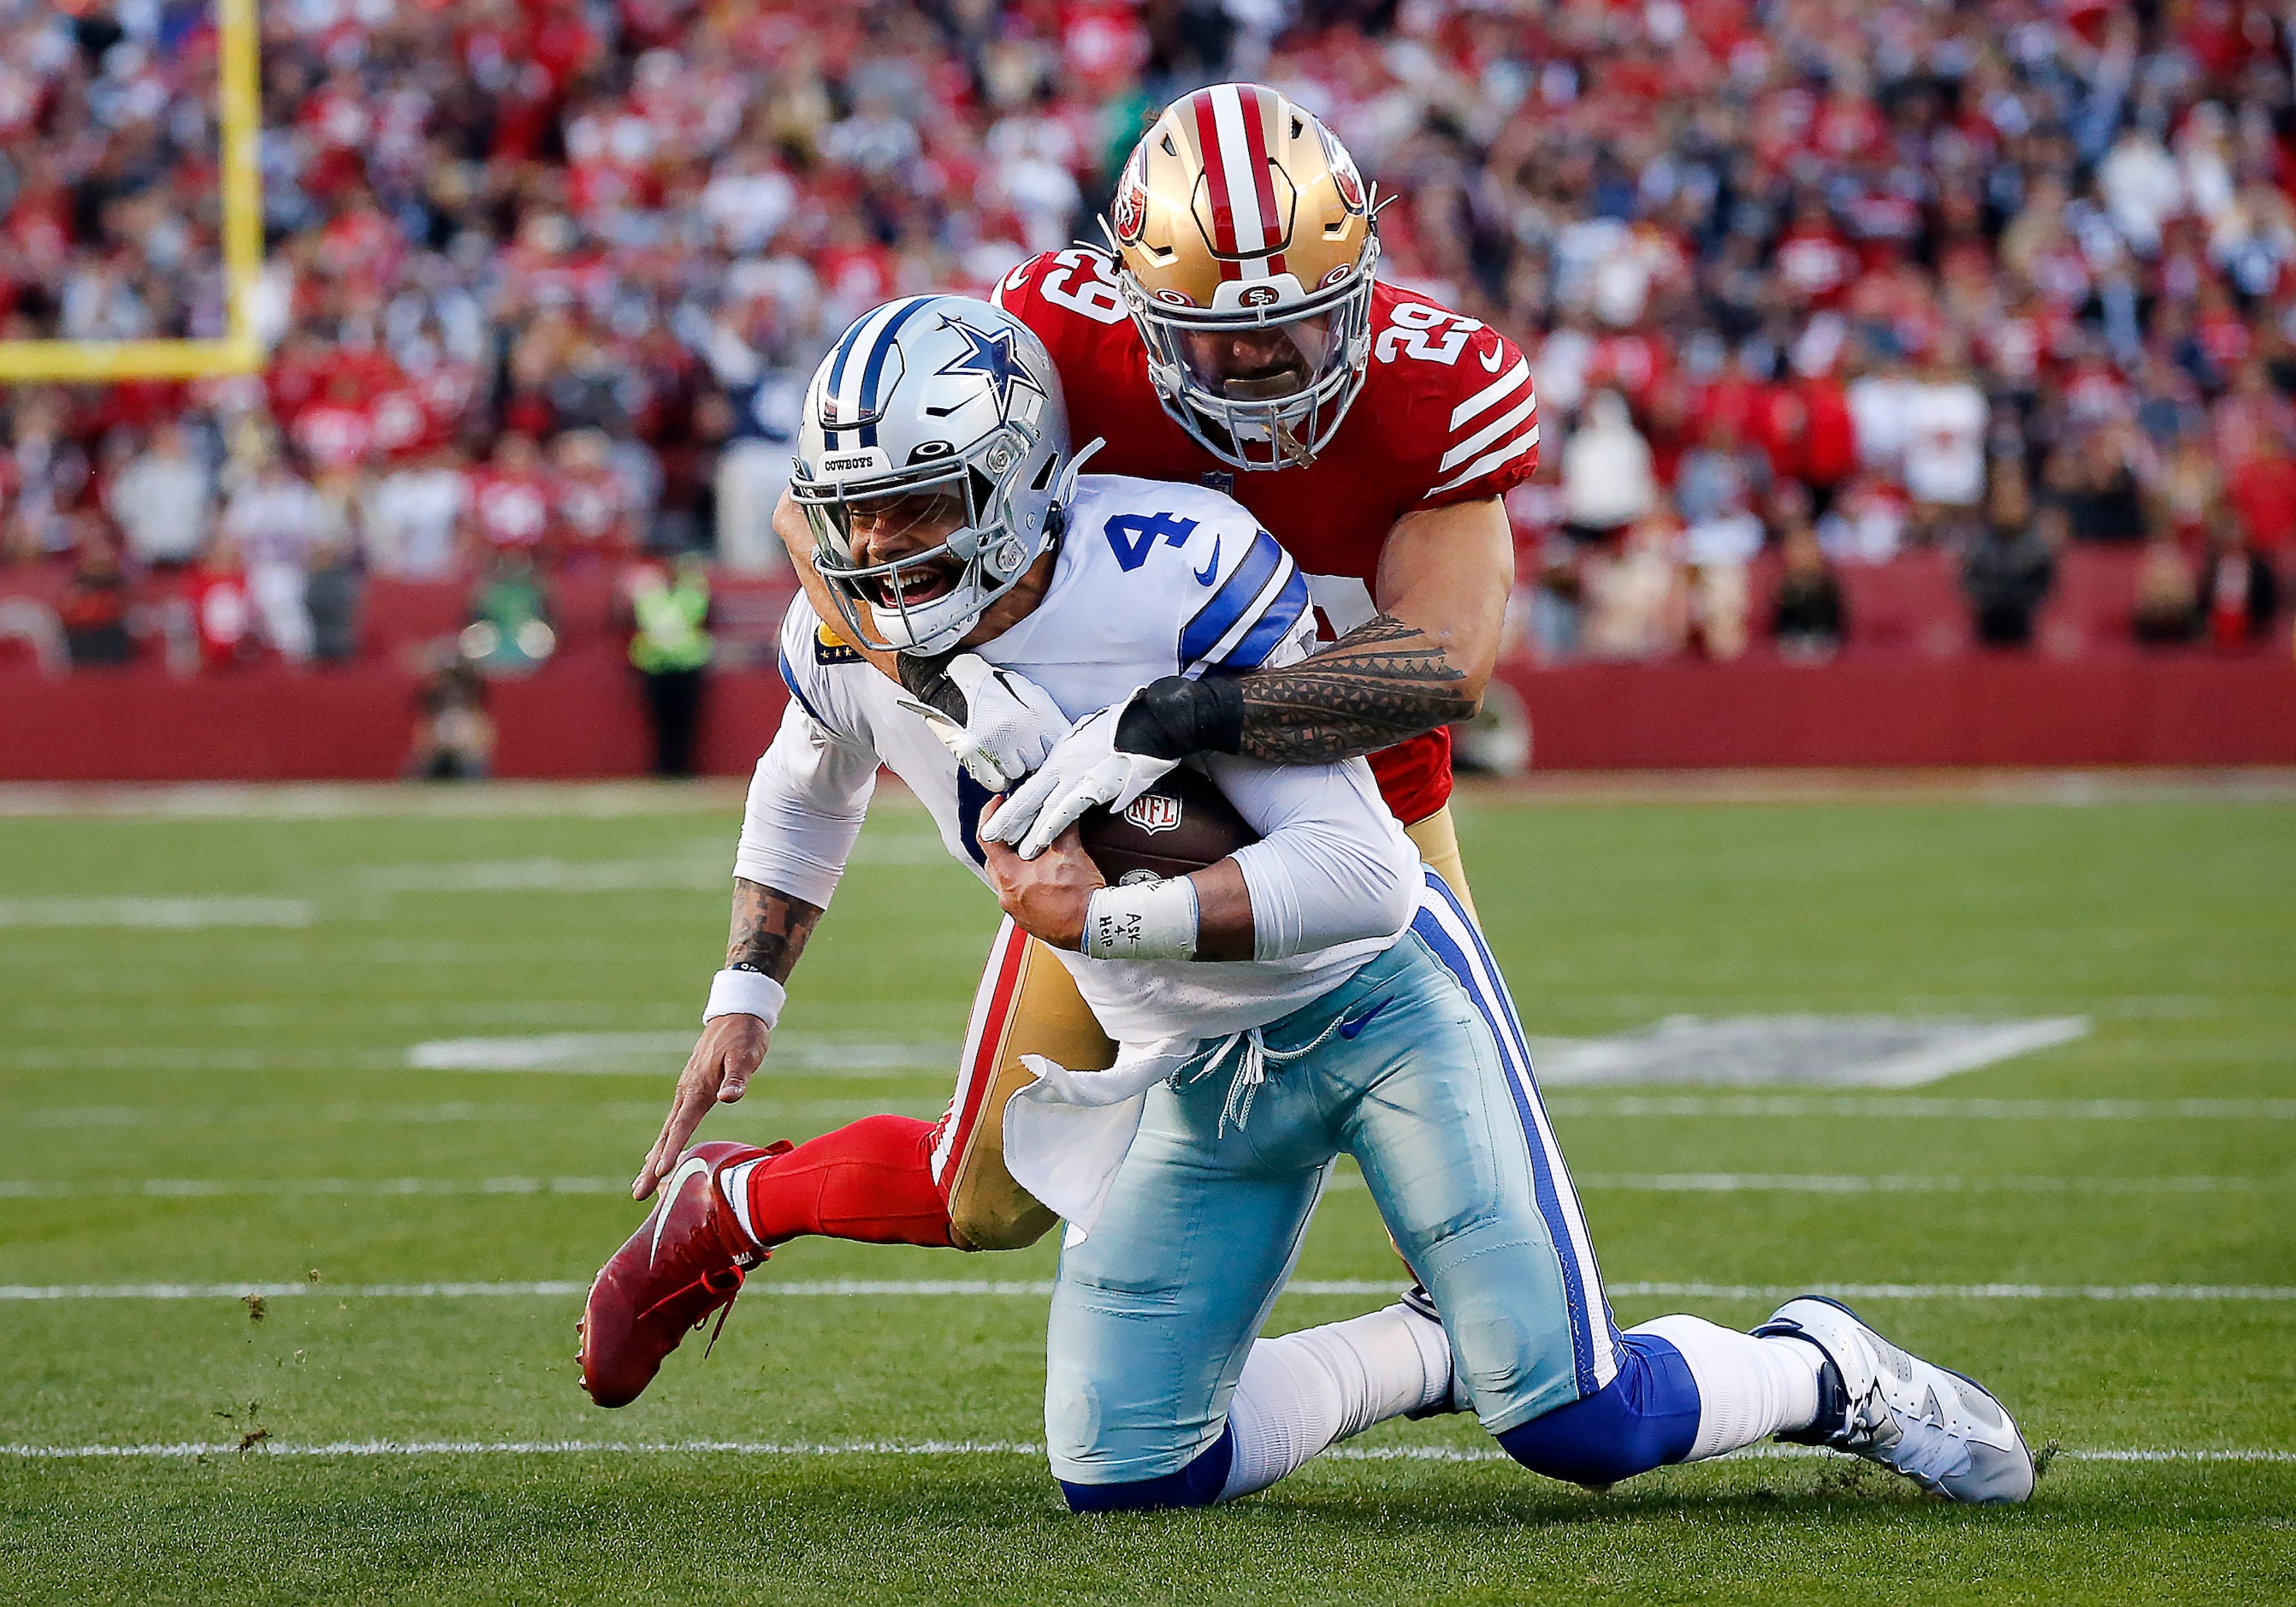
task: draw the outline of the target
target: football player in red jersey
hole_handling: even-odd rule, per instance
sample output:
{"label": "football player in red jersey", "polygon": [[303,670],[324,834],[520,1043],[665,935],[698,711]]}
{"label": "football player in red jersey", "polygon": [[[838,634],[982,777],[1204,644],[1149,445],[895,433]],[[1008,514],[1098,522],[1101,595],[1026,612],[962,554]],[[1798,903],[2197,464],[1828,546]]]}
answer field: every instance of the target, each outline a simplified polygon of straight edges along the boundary
{"label": "football player in red jersey", "polygon": [[[1386,799],[1431,863],[1465,897],[1450,816],[1449,723],[1475,711],[1494,666],[1514,567],[1502,494],[1534,471],[1538,437],[1528,360],[1498,332],[1414,293],[1378,283],[1375,202],[1341,145],[1312,115],[1261,86],[1221,84],[1168,107],[1128,161],[1109,221],[1115,253],[1078,248],[1039,255],[1008,274],[995,298],[1041,336],[1060,371],[1077,441],[1103,441],[1094,471],[1214,484],[1243,502],[1304,569],[1330,645],[1289,670],[1152,684],[1122,712],[1061,743],[1004,678],[825,641],[822,652],[860,653],[938,701],[954,673],[965,699],[967,766],[992,791],[1037,771],[1001,828],[1046,830],[1193,752],[1225,751],[1283,763],[1368,754]],[[1021,932],[997,942],[977,996],[955,1099],[941,1123],[875,1116],[796,1147],[752,1175],[750,1200],[767,1243],[807,1234],[976,1249],[1021,1248],[1037,1240],[1054,1218],[1005,1173],[999,1113],[1036,1052],[1078,1070],[1111,1065],[1115,1053],[1061,967]],[[633,1192],[644,1199],[671,1170],[710,1105],[740,1098],[767,1048],[764,1021],[732,1014],[705,1029]],[[728,964],[784,981],[822,911],[755,884],[737,880]],[[809,563],[812,532],[787,497],[775,520],[824,618],[838,617]]]}

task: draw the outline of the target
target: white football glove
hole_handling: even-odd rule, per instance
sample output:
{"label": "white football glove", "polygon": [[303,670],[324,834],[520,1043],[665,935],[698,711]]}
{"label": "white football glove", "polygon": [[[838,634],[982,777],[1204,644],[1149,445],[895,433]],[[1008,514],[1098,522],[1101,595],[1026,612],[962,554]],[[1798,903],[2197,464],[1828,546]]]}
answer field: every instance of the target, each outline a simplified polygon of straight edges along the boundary
{"label": "white football glove", "polygon": [[990,664],[975,654],[964,653],[950,660],[944,671],[966,697],[967,719],[961,728],[945,714],[913,698],[903,696],[902,705],[926,718],[936,734],[975,781],[991,793],[1002,793],[1041,764],[1070,722],[1046,692],[1027,677]]}
{"label": "white football glove", "polygon": [[1080,721],[1054,745],[1034,776],[1010,795],[979,834],[981,838],[1013,845],[1023,859],[1034,859],[1070,826],[1093,808],[1124,809],[1179,762],[1119,750],[1113,745],[1119,718],[1132,699],[1128,697]]}

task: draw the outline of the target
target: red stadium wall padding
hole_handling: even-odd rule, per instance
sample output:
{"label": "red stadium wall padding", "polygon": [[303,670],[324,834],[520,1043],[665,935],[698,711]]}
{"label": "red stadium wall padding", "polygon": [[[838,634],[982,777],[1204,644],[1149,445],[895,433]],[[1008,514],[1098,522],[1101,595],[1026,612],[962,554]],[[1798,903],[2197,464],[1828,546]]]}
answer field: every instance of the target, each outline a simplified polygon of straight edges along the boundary
{"label": "red stadium wall padding", "polygon": [[[418,680],[406,669],[377,663],[324,672],[298,672],[274,665],[188,680],[142,667],[44,680],[27,672],[0,672],[0,781],[128,781],[392,779],[406,769],[415,730]],[[618,654],[594,647],[562,655],[533,676],[492,682],[488,700],[497,730],[496,771],[504,777],[545,779],[596,778],[644,774],[651,756],[638,685]],[[709,689],[701,740],[701,762],[712,773],[745,775],[774,733],[786,694],[777,674],[768,671],[722,675]]]}
{"label": "red stadium wall padding", "polygon": [[1947,659],[1853,657],[1816,667],[1751,658],[1734,663],[1581,664],[1507,674],[1530,711],[1536,767],[1551,770],[1734,766],[1884,766],[2249,764],[2296,762],[2296,663],[2277,655],[2120,656],[2075,662],[1978,654]]}
{"label": "red stadium wall padding", "polygon": [[[2180,654],[2061,662],[2035,656],[1849,657],[1822,666],[1792,665],[1757,656],[1734,663],[1587,664],[1508,673],[1532,713],[1536,764],[1543,770],[1741,766],[1888,766],[2296,763],[2296,663],[2279,655]],[[387,779],[403,771],[414,734],[417,684],[410,672],[375,663],[340,670],[296,672],[276,666],[183,680],[148,666],[43,680],[25,670],[0,670],[0,781]],[[527,679],[493,683],[498,773],[510,778],[581,778],[644,774],[650,757],[639,688],[618,654],[594,638]],[[773,670],[750,668],[715,677],[704,714],[701,762],[710,774],[745,775],[773,734],[787,694]]]}
{"label": "red stadium wall padding", "polygon": [[320,672],[263,666],[232,674],[177,680],[160,670],[137,667],[47,680],[12,671],[0,680],[0,779],[13,780],[127,781],[374,779],[396,775],[406,760],[413,728],[415,682],[406,674],[378,665]]}

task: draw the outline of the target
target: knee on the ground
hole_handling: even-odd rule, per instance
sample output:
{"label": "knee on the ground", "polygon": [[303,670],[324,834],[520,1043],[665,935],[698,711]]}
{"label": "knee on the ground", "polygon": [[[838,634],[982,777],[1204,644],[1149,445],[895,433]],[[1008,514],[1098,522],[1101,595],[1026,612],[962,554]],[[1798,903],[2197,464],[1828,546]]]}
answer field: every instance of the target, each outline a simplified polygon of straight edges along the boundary
{"label": "knee on the ground", "polygon": [[1223,1493],[1234,1459],[1233,1430],[1224,1430],[1218,1439],[1184,1467],[1169,1474],[1147,1479],[1108,1484],[1086,1484],[1055,1479],[1071,1512],[1142,1511],[1201,1507],[1215,1504]]}
{"label": "knee on the ground", "polygon": [[1696,1442],[1701,1400],[1685,1361],[1672,1345],[1651,1336],[1629,1335],[1619,1346],[1619,1373],[1599,1391],[1496,1435],[1498,1444],[1518,1463],[1541,1475],[1598,1488],[1685,1458]]}

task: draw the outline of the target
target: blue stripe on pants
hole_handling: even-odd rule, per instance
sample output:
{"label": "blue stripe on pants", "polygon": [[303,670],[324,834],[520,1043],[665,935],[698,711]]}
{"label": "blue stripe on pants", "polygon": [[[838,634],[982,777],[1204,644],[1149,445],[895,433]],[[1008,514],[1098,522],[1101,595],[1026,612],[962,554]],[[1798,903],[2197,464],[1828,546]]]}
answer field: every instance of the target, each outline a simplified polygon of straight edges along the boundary
{"label": "blue stripe on pants", "polygon": [[1596,1382],[1605,1384],[1616,1373],[1618,1347],[1622,1337],[1609,1309],[1592,1240],[1544,1108],[1529,1046],[1505,978],[1482,936],[1477,920],[1432,868],[1423,868],[1426,882],[1465,934],[1504,1006],[1504,1018],[1521,1062],[1521,1084],[1535,1125],[1557,1174],[1557,1190],[1569,1229],[1569,1240],[1579,1256],[1581,1275],[1592,1292],[1591,1305],[1602,1316],[1602,1328],[1593,1334]]}
{"label": "blue stripe on pants", "polygon": [[[1589,1276],[1594,1258],[1572,1199],[1566,1199],[1567,1176],[1559,1175],[1540,1108],[1535,1108],[1536,1088],[1527,1044],[1499,975],[1472,924],[1435,871],[1425,875],[1430,894],[1412,927],[1460,985],[1486,1022],[1508,1067],[1508,1084],[1529,1155],[1538,1206],[1560,1264],[1571,1321],[1575,1371],[1581,1397],[1593,1396],[1615,1372],[1614,1334],[1597,1275]],[[1598,1336],[1594,1324],[1598,1315],[1603,1330]]]}

